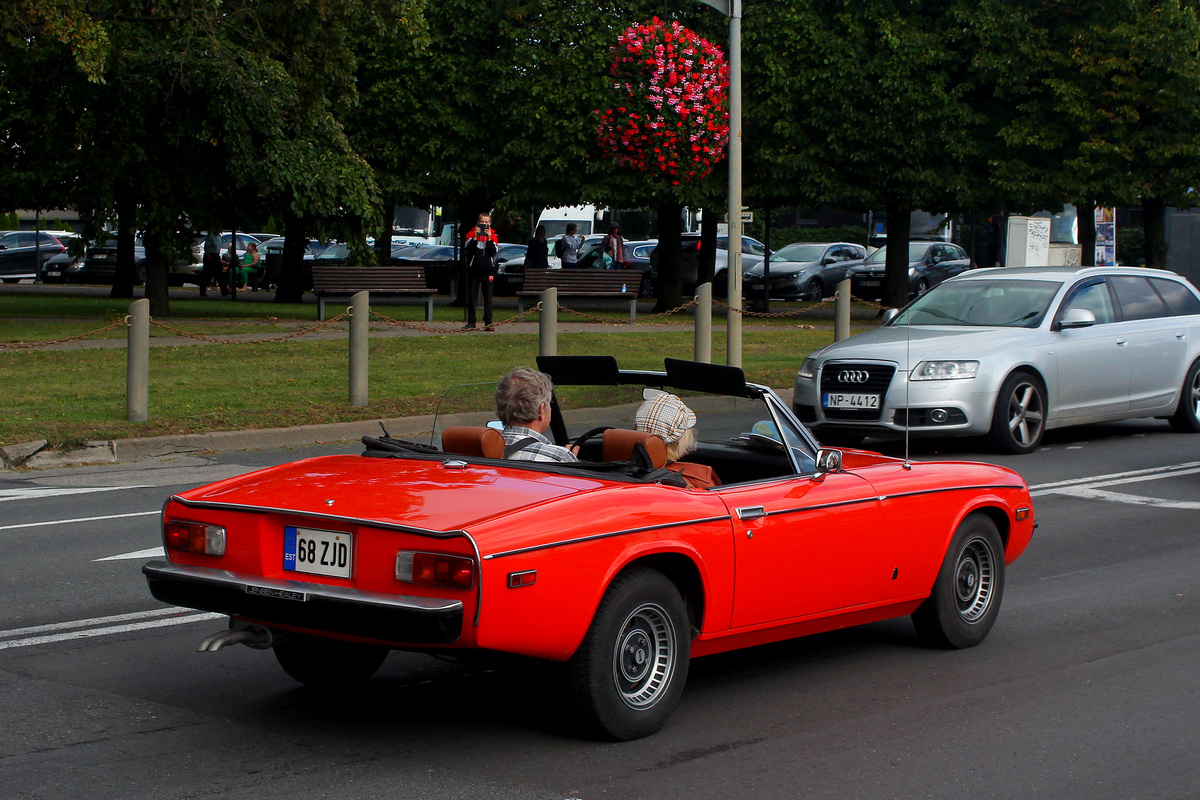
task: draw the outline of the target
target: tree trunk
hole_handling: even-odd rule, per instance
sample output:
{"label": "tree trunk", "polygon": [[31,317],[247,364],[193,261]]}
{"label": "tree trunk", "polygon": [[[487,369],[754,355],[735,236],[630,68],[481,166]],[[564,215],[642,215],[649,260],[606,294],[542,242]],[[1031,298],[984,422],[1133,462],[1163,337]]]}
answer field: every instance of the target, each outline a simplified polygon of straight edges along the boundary
{"label": "tree trunk", "polygon": [[1081,250],[1081,266],[1095,266],[1095,243],[1096,237],[1095,214],[1096,203],[1092,200],[1077,206],[1077,224]]}
{"label": "tree trunk", "polygon": [[284,221],[285,242],[277,280],[277,287],[274,302],[281,303],[303,303],[303,294],[308,289],[303,257],[307,249],[307,231],[302,220],[289,214]]}
{"label": "tree trunk", "polygon": [[117,262],[110,297],[117,298],[132,298],[136,266],[134,248],[137,225],[136,214],[136,204],[126,196],[122,196],[117,202],[117,212],[119,228],[117,236]]}
{"label": "tree trunk", "polygon": [[887,233],[885,275],[882,306],[900,308],[907,304],[909,297],[909,252],[911,217],[911,209],[904,205],[893,204],[886,206],[887,220]]}
{"label": "tree trunk", "polygon": [[386,266],[391,265],[392,233],[394,224],[396,203],[389,199],[385,201],[380,232],[377,234],[375,242],[376,259],[377,265]]}
{"label": "tree trunk", "polygon": [[1165,202],[1159,198],[1143,198],[1144,250],[1145,266],[1158,269],[1167,269],[1168,245],[1165,234]]}
{"label": "tree trunk", "polygon": [[168,286],[168,269],[174,254],[175,219],[173,215],[166,219],[151,219],[146,221],[142,237],[146,255],[146,280],[145,295],[150,300],[150,316],[164,318],[170,316],[170,306]]}
{"label": "tree trunk", "polygon": [[661,313],[680,306],[683,298],[680,262],[682,225],[681,220],[682,204],[675,202],[663,202],[657,208],[657,219],[659,236],[658,245],[655,249],[657,274],[657,301],[654,309],[654,313]]}

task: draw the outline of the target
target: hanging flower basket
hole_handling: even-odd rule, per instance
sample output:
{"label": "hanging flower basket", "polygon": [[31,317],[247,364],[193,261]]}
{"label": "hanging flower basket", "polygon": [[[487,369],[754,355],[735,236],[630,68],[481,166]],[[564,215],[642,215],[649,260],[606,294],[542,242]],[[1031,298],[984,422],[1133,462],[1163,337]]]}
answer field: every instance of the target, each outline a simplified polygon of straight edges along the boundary
{"label": "hanging flower basket", "polygon": [[728,105],[729,65],[721,49],[678,23],[655,19],[629,28],[617,39],[610,71],[618,105],[608,110],[598,110],[598,137],[601,148],[615,163],[641,172],[662,175],[675,185],[706,177],[724,156],[730,132]]}

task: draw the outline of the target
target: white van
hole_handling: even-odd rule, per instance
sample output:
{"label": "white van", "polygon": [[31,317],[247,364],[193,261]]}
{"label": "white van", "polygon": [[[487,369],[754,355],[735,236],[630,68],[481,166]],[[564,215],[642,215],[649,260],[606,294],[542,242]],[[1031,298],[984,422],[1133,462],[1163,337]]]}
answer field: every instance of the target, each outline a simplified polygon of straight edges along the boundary
{"label": "white van", "polygon": [[546,208],[542,210],[535,225],[544,225],[546,229],[546,236],[548,241],[552,241],[566,233],[567,225],[573,223],[577,225],[577,233],[582,235],[587,236],[597,231],[596,224],[598,220],[603,218],[603,211],[598,212],[595,206],[587,205],[585,206],[570,206],[554,208]]}

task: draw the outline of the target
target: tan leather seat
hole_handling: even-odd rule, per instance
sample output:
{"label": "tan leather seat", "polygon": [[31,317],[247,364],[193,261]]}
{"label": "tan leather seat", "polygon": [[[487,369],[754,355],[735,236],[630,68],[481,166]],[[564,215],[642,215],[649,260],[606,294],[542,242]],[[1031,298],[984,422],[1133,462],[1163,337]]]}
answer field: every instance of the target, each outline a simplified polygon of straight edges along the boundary
{"label": "tan leather seat", "polygon": [[603,432],[601,461],[626,461],[631,459],[634,447],[638,443],[643,444],[652,461],[654,468],[662,468],[667,462],[666,444],[663,439],[656,434],[624,429],[611,429]]}
{"label": "tan leather seat", "polygon": [[505,446],[503,435],[493,428],[460,426],[445,429],[442,434],[442,448],[444,452],[470,456],[479,456],[489,458],[503,458]]}

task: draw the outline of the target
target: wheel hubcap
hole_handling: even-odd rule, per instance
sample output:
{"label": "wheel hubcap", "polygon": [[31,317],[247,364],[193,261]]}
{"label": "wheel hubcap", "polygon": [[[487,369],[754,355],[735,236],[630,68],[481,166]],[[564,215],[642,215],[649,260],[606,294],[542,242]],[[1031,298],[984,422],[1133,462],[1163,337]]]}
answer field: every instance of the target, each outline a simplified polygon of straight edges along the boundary
{"label": "wheel hubcap", "polygon": [[1031,446],[1040,436],[1044,420],[1041,398],[1036,388],[1031,383],[1022,383],[1014,389],[1009,405],[1009,428],[1015,441],[1024,446]]}
{"label": "wheel hubcap", "polygon": [[644,604],[632,612],[626,619],[617,638],[613,661],[613,677],[618,692],[624,704],[635,709],[644,709],[656,704],[667,687],[674,670],[676,643],[674,628],[666,611],[656,604]]}
{"label": "wheel hubcap", "polygon": [[989,544],[982,538],[968,540],[959,553],[954,583],[956,596],[956,605],[961,618],[968,623],[978,622],[986,613],[992,602],[995,577],[995,557]]}

